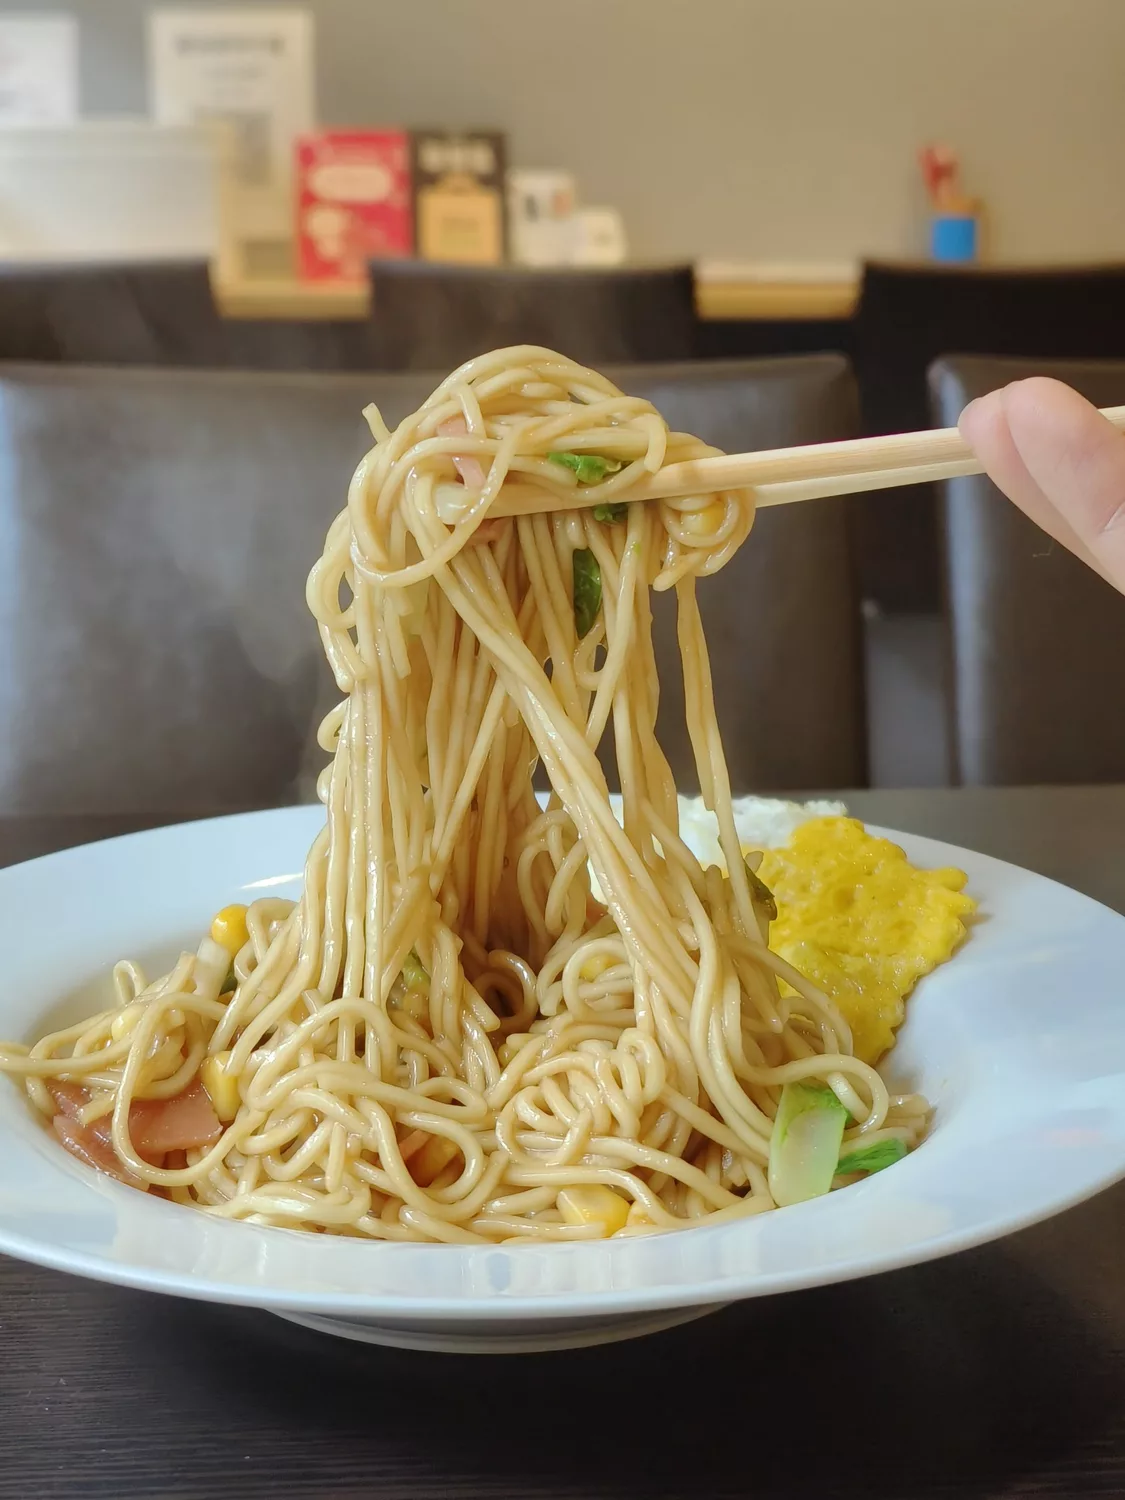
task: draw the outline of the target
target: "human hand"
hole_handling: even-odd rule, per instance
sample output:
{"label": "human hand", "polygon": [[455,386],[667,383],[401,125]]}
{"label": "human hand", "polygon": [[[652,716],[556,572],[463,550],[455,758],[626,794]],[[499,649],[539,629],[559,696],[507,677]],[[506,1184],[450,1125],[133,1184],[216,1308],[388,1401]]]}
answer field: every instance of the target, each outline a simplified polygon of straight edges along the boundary
{"label": "human hand", "polygon": [[1039,526],[1121,591],[1125,593],[1125,439],[1097,410],[1073,390],[1057,381],[1035,376],[973,401],[961,415],[960,430],[994,483]]}

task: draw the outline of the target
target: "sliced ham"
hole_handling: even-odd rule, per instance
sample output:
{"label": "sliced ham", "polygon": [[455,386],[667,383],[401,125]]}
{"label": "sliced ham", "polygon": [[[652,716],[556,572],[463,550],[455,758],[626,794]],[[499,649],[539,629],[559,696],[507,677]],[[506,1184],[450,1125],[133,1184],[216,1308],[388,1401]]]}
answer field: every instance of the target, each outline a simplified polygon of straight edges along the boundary
{"label": "sliced ham", "polygon": [[114,1177],[125,1184],[146,1191],[148,1184],[137,1178],[120,1163],[112,1146],[97,1128],[102,1122],[98,1121],[94,1127],[83,1127],[73,1118],[63,1114],[57,1114],[52,1122],[56,1135],[67,1150],[77,1158],[95,1169]]}
{"label": "sliced ham", "polygon": [[[130,1136],[138,1155],[151,1165],[160,1166],[166,1154],[211,1144],[221,1136],[222,1127],[203,1085],[197,1080],[178,1095],[166,1100],[140,1100],[131,1104],[129,1120]],[[76,1117],[90,1099],[89,1091],[75,1084],[53,1080],[46,1085],[58,1109],[52,1125],[62,1144],[78,1159],[131,1185],[143,1189],[148,1185],[134,1176],[119,1160],[113,1146],[111,1117],[107,1115],[85,1126]]]}
{"label": "sliced ham", "polygon": [[130,1109],[129,1124],[131,1137],[138,1152],[146,1157],[174,1150],[186,1150],[212,1144],[222,1135],[222,1127],[209,1096],[198,1079],[178,1095],[166,1100],[143,1100],[134,1102]]}
{"label": "sliced ham", "polygon": [[88,1124],[82,1124],[77,1118],[80,1110],[90,1102],[90,1092],[81,1086],[70,1083],[53,1080],[47,1083],[48,1090],[54,1099],[59,1111],[55,1118],[56,1130],[58,1119],[69,1121],[73,1128],[64,1136],[60,1131],[60,1136],[65,1142],[72,1138],[96,1142],[113,1153],[111,1115],[105,1115]]}
{"label": "sliced ham", "polygon": [[[465,486],[479,491],[484,486],[486,477],[483,465],[475,456],[455,456],[452,460],[460,478]],[[474,545],[489,544],[499,539],[503,535],[504,521],[499,518],[484,520],[473,535],[472,541]],[[450,418],[439,426],[439,434],[447,437],[467,435],[467,427],[463,417]]]}
{"label": "sliced ham", "polygon": [[90,1095],[88,1090],[76,1084],[59,1080],[47,1080],[46,1087],[56,1105],[58,1113],[72,1119],[89,1101]]}
{"label": "sliced ham", "polygon": [[[485,477],[483,466],[475,456],[455,456],[451,458],[463,483],[468,487],[478,490],[484,487]],[[441,436],[448,437],[467,435],[467,427],[463,417],[455,417],[439,425],[438,431]]]}

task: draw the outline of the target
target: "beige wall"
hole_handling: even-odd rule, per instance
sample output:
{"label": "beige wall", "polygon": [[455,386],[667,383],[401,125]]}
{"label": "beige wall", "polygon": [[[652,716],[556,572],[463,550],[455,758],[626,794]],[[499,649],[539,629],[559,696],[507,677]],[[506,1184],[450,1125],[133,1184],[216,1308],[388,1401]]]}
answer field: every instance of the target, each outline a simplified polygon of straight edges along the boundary
{"label": "beige wall", "polygon": [[[507,128],[516,165],[568,165],[577,172],[585,201],[619,204],[638,255],[833,260],[869,253],[908,254],[919,249],[924,208],[913,158],[918,143],[941,136],[963,151],[970,189],[984,196],[991,211],[994,254],[1002,259],[1125,258],[1125,0],[310,0],[318,25],[320,103],[330,123],[495,124]],[[83,22],[83,89],[87,108],[103,112],[144,107],[143,0],[68,0]]]}

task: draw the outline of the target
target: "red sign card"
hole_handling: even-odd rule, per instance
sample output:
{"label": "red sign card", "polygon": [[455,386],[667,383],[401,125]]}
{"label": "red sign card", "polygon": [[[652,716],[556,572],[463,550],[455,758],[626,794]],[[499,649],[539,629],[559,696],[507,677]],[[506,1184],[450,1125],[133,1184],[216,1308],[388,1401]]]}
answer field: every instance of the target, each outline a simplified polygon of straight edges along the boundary
{"label": "red sign card", "polygon": [[311,280],[364,280],[369,259],[409,256],[413,247],[409,137],[402,131],[328,131],[299,138],[296,144],[296,242],[300,277]]}

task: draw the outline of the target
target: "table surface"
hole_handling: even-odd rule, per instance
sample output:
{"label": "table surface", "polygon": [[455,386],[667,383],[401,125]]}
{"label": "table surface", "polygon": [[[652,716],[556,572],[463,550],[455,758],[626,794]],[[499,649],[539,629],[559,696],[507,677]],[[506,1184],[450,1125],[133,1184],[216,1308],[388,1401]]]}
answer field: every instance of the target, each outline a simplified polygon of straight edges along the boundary
{"label": "table surface", "polygon": [[[262,1312],[202,1305],[90,1283],[0,1258],[0,1497],[4,1500],[255,1497],[412,1497],[417,1500],[631,1497],[865,1497],[1125,1495],[1125,1184],[1047,1224],[945,1261],[841,1286],[743,1304],[675,1331],[603,1349],[507,1358],[432,1356],[369,1348],[308,1333]],[[948,839],[1024,864],[1125,911],[1125,787],[856,793],[848,806],[869,821]],[[0,864],[136,826],[139,820],[59,819],[0,822]]]}

